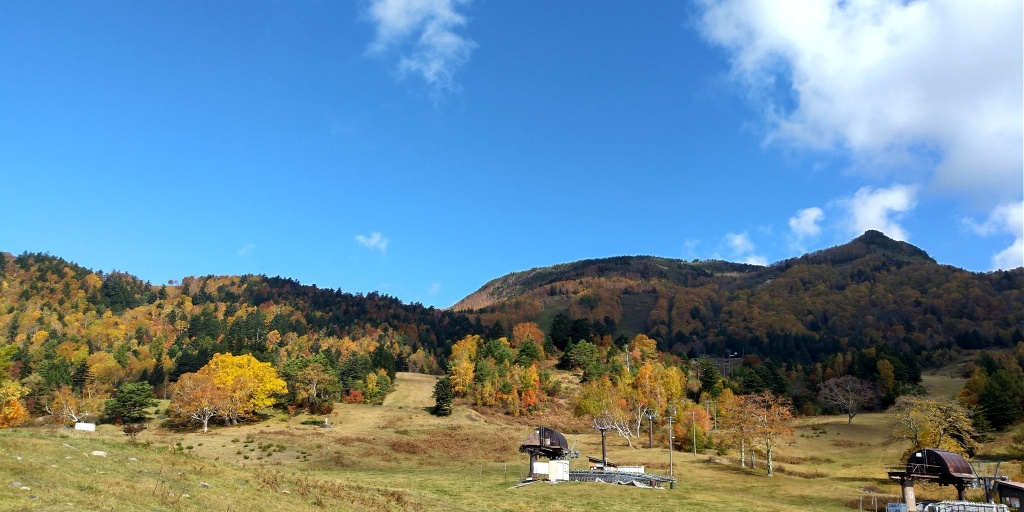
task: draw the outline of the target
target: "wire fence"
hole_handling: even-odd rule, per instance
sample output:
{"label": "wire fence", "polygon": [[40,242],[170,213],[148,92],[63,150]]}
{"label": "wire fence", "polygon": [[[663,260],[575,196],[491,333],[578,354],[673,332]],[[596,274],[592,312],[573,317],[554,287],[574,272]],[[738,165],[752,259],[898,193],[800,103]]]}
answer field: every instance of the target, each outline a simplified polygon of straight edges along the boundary
{"label": "wire fence", "polygon": [[847,507],[864,511],[872,512],[887,511],[887,506],[891,503],[902,503],[902,498],[897,495],[892,495],[876,494],[872,493],[863,495],[851,502],[846,503]]}

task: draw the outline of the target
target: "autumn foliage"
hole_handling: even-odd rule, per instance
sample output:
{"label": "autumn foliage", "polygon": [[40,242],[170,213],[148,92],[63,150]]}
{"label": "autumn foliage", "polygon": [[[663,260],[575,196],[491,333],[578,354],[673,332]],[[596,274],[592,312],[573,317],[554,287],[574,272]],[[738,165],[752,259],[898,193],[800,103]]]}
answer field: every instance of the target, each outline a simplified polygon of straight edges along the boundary
{"label": "autumn foliage", "polygon": [[250,355],[234,356],[230,354],[216,354],[209,363],[194,374],[184,374],[174,388],[170,409],[177,418],[201,423],[205,433],[210,418],[220,416],[226,424],[235,424],[240,419],[254,415],[258,410],[274,405],[277,396],[287,392],[287,386],[268,363],[260,362]]}
{"label": "autumn foliage", "polygon": [[19,425],[27,419],[28,415],[26,410],[21,401],[24,396],[28,393],[28,390],[23,388],[19,383],[10,381],[0,383],[0,429]]}

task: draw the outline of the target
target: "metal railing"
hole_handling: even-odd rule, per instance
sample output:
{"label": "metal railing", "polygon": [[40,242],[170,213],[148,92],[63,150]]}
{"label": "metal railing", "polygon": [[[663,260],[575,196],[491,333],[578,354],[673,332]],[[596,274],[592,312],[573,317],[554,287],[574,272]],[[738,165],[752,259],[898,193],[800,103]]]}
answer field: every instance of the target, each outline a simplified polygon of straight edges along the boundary
{"label": "metal railing", "polygon": [[887,473],[906,473],[911,476],[916,475],[938,475],[942,470],[942,466],[920,463],[907,463],[903,464],[898,464],[886,465],[885,469]]}

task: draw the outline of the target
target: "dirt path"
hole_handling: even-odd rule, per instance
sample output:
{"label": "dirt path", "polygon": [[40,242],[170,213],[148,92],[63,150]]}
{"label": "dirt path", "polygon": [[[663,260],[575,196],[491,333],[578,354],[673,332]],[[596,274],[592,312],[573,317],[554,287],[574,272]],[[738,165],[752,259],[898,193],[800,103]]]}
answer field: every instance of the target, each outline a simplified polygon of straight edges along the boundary
{"label": "dirt path", "polygon": [[414,373],[399,372],[396,376],[395,390],[384,399],[384,406],[429,407],[434,405],[432,394],[437,378],[436,376]]}

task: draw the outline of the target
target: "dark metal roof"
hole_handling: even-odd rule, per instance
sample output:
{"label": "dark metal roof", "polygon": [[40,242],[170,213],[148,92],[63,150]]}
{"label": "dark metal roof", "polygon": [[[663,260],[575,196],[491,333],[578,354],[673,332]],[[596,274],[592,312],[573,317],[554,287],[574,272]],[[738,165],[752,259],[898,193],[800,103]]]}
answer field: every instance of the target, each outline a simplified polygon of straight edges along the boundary
{"label": "dark metal roof", "polygon": [[912,478],[935,481],[941,485],[962,485],[967,482],[973,481],[978,478],[973,468],[968,461],[959,455],[948,451],[932,449],[920,449],[909,457],[905,466],[907,475]]}
{"label": "dark metal roof", "polygon": [[1003,489],[1010,490],[1015,492],[1024,493],[1024,483],[1019,482],[1003,481],[999,481],[997,480],[994,484],[997,492],[1001,492]]}
{"label": "dark metal roof", "polygon": [[556,458],[566,455],[569,451],[569,446],[565,437],[560,433],[552,429],[545,427],[536,427],[521,444],[519,451],[530,453],[550,458]]}

